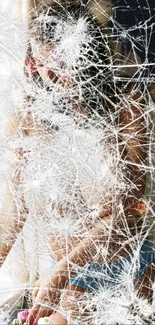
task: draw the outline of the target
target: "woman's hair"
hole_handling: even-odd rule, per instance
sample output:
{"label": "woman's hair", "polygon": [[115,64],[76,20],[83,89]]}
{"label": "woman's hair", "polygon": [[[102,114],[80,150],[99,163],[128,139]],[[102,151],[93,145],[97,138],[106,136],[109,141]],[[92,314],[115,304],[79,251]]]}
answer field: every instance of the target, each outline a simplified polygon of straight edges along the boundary
{"label": "woman's hair", "polygon": [[33,56],[31,45],[31,44],[29,41],[27,44],[25,60],[24,65],[24,74],[28,81],[38,87],[39,87],[43,88],[44,84],[43,85],[43,81],[38,72],[36,68],[36,64],[34,59]]}
{"label": "woman's hair", "polygon": [[[37,11],[35,16],[30,23],[29,28],[29,41],[27,42],[26,53],[24,68],[24,73],[29,82],[33,83],[40,87],[44,87],[44,83],[42,79],[37,71],[34,58],[33,59],[33,54],[30,40],[33,39],[39,43],[43,45],[53,45],[54,39],[54,31],[59,21],[59,16],[62,22],[62,20],[66,21],[69,16],[73,18],[78,17],[80,12],[81,6],[78,1],[74,0],[75,1],[64,1],[62,0],[58,2],[56,1],[50,2],[50,7],[43,7],[38,10]],[[59,42],[58,38],[55,42]]]}
{"label": "woman's hair", "polygon": [[59,22],[60,21],[67,21],[69,18],[73,20],[74,19],[78,19],[80,15],[81,6],[78,1],[71,1],[66,3],[66,1],[53,1],[53,5],[52,3],[50,7],[44,8],[39,9],[41,10],[37,10],[37,14],[36,16],[31,22],[29,26],[30,36],[43,44],[53,44],[53,41],[55,28]]}
{"label": "woman's hair", "polygon": [[[81,3],[78,1],[62,1],[58,2],[53,0],[52,6],[46,8],[42,8],[38,13],[38,16],[31,21],[29,31],[30,38],[34,39],[38,42],[44,45],[53,45],[57,46],[61,40],[61,32],[56,35],[55,31],[64,23],[70,22],[70,26],[72,26],[72,22],[78,22],[79,18],[83,18],[87,26],[87,36],[86,43],[83,43],[81,47],[81,65],[82,69],[76,73],[76,81],[80,86],[84,104],[89,110],[91,114],[95,111],[99,113],[105,106],[109,105],[109,101],[107,104],[107,98],[114,96],[114,87],[112,74],[109,67],[110,55],[107,45],[107,26],[102,25],[92,14],[87,7],[81,9]],[[35,69],[35,64],[31,47],[31,43],[29,42],[27,47],[26,62],[33,68],[28,70],[33,72],[31,76],[27,73],[27,69],[25,66],[25,75],[30,78],[31,82],[35,82],[39,87],[43,87],[44,84],[42,79]],[[61,26],[61,27],[63,31],[63,26]]]}

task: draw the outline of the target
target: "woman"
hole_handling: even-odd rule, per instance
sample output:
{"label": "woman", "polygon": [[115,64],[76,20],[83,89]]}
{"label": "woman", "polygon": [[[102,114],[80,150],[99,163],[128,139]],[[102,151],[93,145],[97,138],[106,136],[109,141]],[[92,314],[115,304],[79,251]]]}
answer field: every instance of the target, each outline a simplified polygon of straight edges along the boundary
{"label": "woman", "polygon": [[[79,312],[76,298],[80,299],[84,291],[92,291],[117,282],[122,271],[124,261],[134,262],[134,269],[132,277],[136,285],[140,280],[143,284],[139,287],[139,293],[151,300],[152,288],[151,266],[154,257],[152,249],[147,239],[147,233],[144,222],[145,207],[142,203],[144,199],[145,173],[142,167],[146,162],[147,144],[143,111],[145,104],[142,92],[134,82],[115,82],[115,78],[120,72],[119,64],[122,58],[120,52],[115,55],[114,69],[111,61],[116,42],[115,36],[112,45],[109,41],[109,30],[104,27],[102,18],[106,18],[100,7],[99,20],[96,16],[97,9],[92,0],[84,11],[78,3],[69,5],[67,9],[57,2],[53,1],[51,8],[42,12],[33,22],[30,28],[30,38],[26,61],[25,74],[33,86],[26,105],[25,116],[20,115],[21,127],[26,139],[21,138],[23,150],[18,155],[25,159],[25,167],[21,172],[19,181],[23,183],[21,201],[24,209],[29,212],[34,225],[38,224],[39,234],[37,245],[38,249],[38,255],[42,253],[44,243],[49,250],[49,259],[53,268],[49,273],[49,279],[44,273],[33,291],[34,303],[26,323],[35,324],[39,318],[46,315],[51,315],[51,324],[67,324],[80,317],[87,317],[90,311],[86,311],[83,315]],[[138,269],[133,257],[138,245],[139,249],[139,255],[140,263]],[[133,56],[129,55],[126,63],[133,63]],[[122,75],[129,74],[128,68]],[[44,225],[43,232],[40,225]],[[114,70],[117,62],[117,71]],[[129,71],[134,75],[135,71]]]}

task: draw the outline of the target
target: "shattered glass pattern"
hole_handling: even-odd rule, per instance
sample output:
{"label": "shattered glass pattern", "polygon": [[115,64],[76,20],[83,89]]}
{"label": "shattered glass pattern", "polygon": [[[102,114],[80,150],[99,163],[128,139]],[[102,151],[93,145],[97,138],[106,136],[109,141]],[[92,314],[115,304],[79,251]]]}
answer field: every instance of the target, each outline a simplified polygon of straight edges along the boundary
{"label": "shattered glass pattern", "polygon": [[[154,239],[154,104],[155,97],[154,78],[154,8],[151,2],[123,0],[118,1],[94,0],[82,5],[80,1],[43,1],[35,2],[36,8],[31,9],[31,19],[28,25],[26,19],[17,19],[20,1],[10,0],[7,7],[13,8],[13,12],[6,11],[0,14],[0,47],[1,87],[0,100],[1,104],[0,157],[1,161],[0,176],[1,181],[0,242],[1,280],[0,287],[0,324],[10,324],[17,315],[17,311],[37,307],[36,317],[40,318],[58,311],[64,319],[64,324],[114,324],[152,324],[155,317],[154,306],[151,302],[154,279],[153,251]],[[68,266],[59,277],[57,286],[52,278],[62,261]],[[69,284],[78,285],[87,285],[87,289],[83,292],[70,288]],[[67,281],[64,288],[60,279],[67,276]]]}

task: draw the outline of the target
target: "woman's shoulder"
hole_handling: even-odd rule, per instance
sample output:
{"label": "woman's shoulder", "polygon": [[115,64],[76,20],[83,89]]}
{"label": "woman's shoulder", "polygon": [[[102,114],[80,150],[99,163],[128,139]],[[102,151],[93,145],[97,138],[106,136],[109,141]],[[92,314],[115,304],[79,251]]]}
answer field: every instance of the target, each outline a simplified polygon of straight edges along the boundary
{"label": "woman's shoulder", "polygon": [[19,112],[15,113],[12,113],[8,118],[5,127],[5,136],[12,136],[20,134],[27,135],[28,135],[30,129],[34,129],[35,126],[34,123],[31,113],[29,112],[23,114]]}
{"label": "woman's shoulder", "polygon": [[9,113],[5,123],[4,134],[4,136],[25,135],[31,135],[31,133],[35,131],[38,126],[38,125],[33,116],[32,111],[32,106],[34,101],[32,97],[30,96],[24,96],[23,101],[22,99],[21,105],[17,105],[11,109],[10,108],[10,113]]}
{"label": "woman's shoulder", "polygon": [[21,124],[21,118],[20,114],[16,113],[12,113],[8,118],[6,123],[5,130],[5,136],[12,136],[16,134],[17,134]]}

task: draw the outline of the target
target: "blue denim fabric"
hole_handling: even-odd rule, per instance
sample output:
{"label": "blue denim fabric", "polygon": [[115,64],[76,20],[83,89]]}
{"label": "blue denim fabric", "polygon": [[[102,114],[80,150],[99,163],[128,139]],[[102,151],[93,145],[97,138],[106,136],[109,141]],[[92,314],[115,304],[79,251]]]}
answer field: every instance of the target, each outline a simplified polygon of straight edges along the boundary
{"label": "blue denim fabric", "polygon": [[[133,254],[129,255],[118,260],[114,262],[105,264],[88,264],[84,267],[79,270],[76,275],[69,280],[69,284],[71,284],[85,289],[89,291],[97,290],[102,287],[107,287],[121,283],[122,275],[125,272],[133,277],[133,279],[136,279],[142,275],[148,267],[153,263],[155,256],[154,251],[149,240],[145,240],[138,253],[133,258]],[[53,261],[53,265],[56,265],[57,261]]]}

